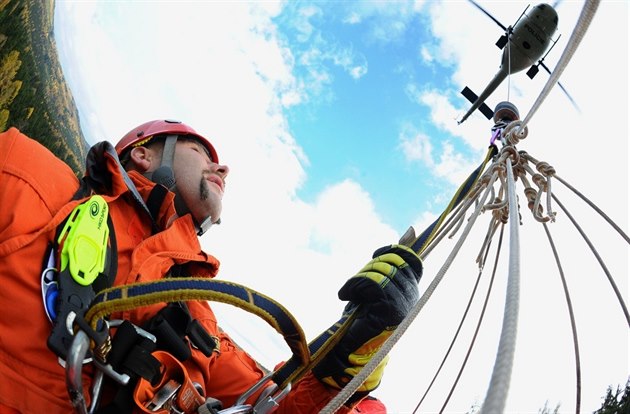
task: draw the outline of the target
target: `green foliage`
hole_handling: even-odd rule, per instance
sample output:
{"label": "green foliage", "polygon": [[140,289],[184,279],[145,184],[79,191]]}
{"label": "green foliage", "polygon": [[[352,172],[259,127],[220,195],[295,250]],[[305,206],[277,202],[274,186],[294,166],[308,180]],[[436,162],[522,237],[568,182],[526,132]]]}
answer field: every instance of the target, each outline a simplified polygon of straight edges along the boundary
{"label": "green foliage", "polygon": [[626,414],[630,413],[630,379],[629,379],[622,394],[622,389],[618,386],[614,393],[612,387],[609,387],[601,408],[595,411],[594,414]]}
{"label": "green foliage", "polygon": [[6,109],[0,109],[0,131],[3,131],[7,129],[6,126],[9,116],[9,111]]}
{"label": "green foliage", "polygon": [[42,1],[0,0],[0,133],[12,126],[19,128],[22,132],[43,144],[73,169],[78,176],[82,175],[84,161],[88,147],[80,128],[78,113],[73,97],[65,81],[58,58],[53,33],[54,0]]}

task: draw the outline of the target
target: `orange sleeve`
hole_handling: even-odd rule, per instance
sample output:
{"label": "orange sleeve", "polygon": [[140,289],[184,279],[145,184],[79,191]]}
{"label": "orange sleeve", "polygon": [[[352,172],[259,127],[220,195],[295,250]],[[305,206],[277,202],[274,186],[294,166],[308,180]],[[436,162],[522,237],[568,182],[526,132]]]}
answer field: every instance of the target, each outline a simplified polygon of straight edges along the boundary
{"label": "orange sleeve", "polygon": [[[334,390],[321,383],[313,374],[309,372],[295,386],[285,399],[281,401],[276,414],[292,414],[296,413],[305,414],[312,414],[319,413],[337,394],[339,390]],[[344,405],[335,413],[342,414],[346,414],[355,413],[355,410]]]}
{"label": "orange sleeve", "polygon": [[204,356],[200,351],[193,349],[192,358],[184,363],[192,380],[204,385],[206,397],[212,397],[220,400],[225,408],[232,406],[240,396],[248,390],[264,376],[264,372],[252,357],[234,343],[232,339],[224,332],[219,329],[215,316],[207,302],[187,302],[193,317],[199,321],[210,335],[214,336],[218,341],[219,349],[209,357]]}
{"label": "orange sleeve", "polygon": [[[222,402],[224,408],[231,407],[242,394],[248,390],[264,376],[264,372],[250,355],[233,342],[229,335],[219,329],[215,316],[207,302],[187,302],[191,313],[204,327],[211,334],[219,339],[219,351],[208,358],[197,350],[193,350],[193,358],[185,363],[192,380],[204,385],[206,396],[218,399]],[[292,390],[280,403],[277,414],[304,414],[317,413],[339,392],[326,386],[309,373],[299,382],[293,386]],[[253,405],[265,387],[261,387],[260,391],[246,402]],[[343,406],[337,413],[355,413],[353,409]]]}

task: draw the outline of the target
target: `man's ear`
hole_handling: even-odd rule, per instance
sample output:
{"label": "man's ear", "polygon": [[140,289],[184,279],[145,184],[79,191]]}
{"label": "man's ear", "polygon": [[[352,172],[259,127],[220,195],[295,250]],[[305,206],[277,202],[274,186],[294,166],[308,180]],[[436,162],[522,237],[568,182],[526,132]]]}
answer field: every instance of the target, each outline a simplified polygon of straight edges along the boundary
{"label": "man's ear", "polygon": [[132,149],[130,154],[131,160],[136,167],[137,170],[142,173],[149,171],[152,165],[152,162],[155,155],[151,150],[145,147],[140,146]]}

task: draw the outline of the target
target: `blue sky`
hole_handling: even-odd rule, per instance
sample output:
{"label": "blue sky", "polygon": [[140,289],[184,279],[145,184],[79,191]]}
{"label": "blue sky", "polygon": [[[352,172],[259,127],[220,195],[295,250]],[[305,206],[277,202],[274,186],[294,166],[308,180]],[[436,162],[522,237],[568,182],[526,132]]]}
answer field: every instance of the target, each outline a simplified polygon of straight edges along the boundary
{"label": "blue sky", "polygon": [[[298,194],[310,201],[330,182],[349,177],[358,182],[373,195],[377,210],[392,219],[397,229],[403,232],[413,219],[411,212],[418,208],[426,208],[430,205],[426,187],[431,181],[426,167],[410,161],[402,154],[400,138],[406,125],[416,125],[428,134],[435,132],[429,123],[421,123],[428,116],[428,108],[414,103],[405,89],[416,79],[434,78],[444,83],[443,76],[434,76],[428,66],[420,58],[419,47],[424,25],[421,17],[411,14],[407,17],[403,11],[379,21],[367,11],[356,10],[347,3],[334,3],[330,5],[315,4],[308,8],[310,18],[307,24],[291,18],[295,13],[290,10],[282,14],[277,20],[289,27],[283,34],[296,59],[295,73],[307,82],[318,83],[312,78],[319,78],[322,85],[314,88],[308,102],[287,111],[292,134],[300,139],[300,144],[309,155],[307,172],[318,171],[323,173],[310,174]],[[318,63],[313,66],[314,49],[329,51],[318,56]],[[398,33],[390,37],[389,27],[399,23]],[[289,9],[299,8],[300,3],[294,3]],[[400,209],[401,204],[411,208]],[[399,58],[392,62],[392,56]]]}
{"label": "blue sky", "polygon": [[[500,52],[494,45],[502,30],[465,1],[192,2],[96,2],[56,1],[55,35],[63,67],[79,109],[83,131],[91,143],[106,139],[114,142],[135,125],[154,118],[179,118],[213,141],[223,162],[230,166],[222,225],[213,228],[202,240],[203,247],[222,261],[221,277],[243,283],[280,301],[298,318],[310,339],[336,320],[344,305],[336,299],[336,290],[370,258],[373,249],[396,241],[411,223],[420,232],[441,212],[460,183],[479,163],[489,142],[491,125],[478,113],[459,126],[456,121],[469,106],[459,92],[466,85],[479,92],[499,69]],[[530,136],[518,146],[538,158],[549,161],[561,175],[588,195],[628,232],[628,3],[603,0],[590,29],[561,79],[583,110],[577,113],[556,87],[529,123]],[[547,402],[567,413],[574,410],[575,389],[571,339],[564,297],[541,227],[522,209],[523,280],[518,343],[508,404],[508,412],[535,412]],[[578,321],[583,369],[583,407],[586,412],[597,409],[608,385],[624,384],[630,370],[628,328],[603,275],[564,215],[549,227],[558,237]],[[478,270],[474,262],[486,225],[480,224],[432,299],[393,351],[383,384],[376,392],[394,413],[411,413],[430,381],[460,319]],[[464,412],[484,399],[497,347],[506,275],[504,267],[490,301],[490,314],[447,412]],[[287,357],[287,349],[276,333],[239,310],[216,305],[223,326],[268,367]],[[628,247],[555,181],[554,189],[598,243],[616,281],[628,302]],[[522,73],[513,76],[488,99],[491,107],[509,96],[525,115],[548,79],[543,71],[532,81]],[[471,335],[474,321],[468,323],[451,362],[422,407],[422,412],[436,412],[442,406]],[[582,2],[565,0],[558,5],[560,40],[545,62],[552,68],[560,57],[581,10]],[[506,26],[514,23],[527,2],[481,2]],[[421,291],[434,276],[453,243],[445,242],[426,259]],[[472,313],[480,311],[478,299]]]}

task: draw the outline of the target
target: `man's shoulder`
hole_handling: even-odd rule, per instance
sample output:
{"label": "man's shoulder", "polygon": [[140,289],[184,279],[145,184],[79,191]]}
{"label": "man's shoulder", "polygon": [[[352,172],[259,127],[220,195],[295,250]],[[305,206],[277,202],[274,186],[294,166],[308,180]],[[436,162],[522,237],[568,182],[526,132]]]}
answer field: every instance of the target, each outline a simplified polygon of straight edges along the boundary
{"label": "man's shoulder", "polygon": [[17,128],[11,128],[0,135],[0,174],[11,176],[31,187],[39,196],[53,210],[57,209],[59,203],[69,201],[79,184],[78,179],[70,167],[57,157],[48,149],[38,142],[22,133]]}

